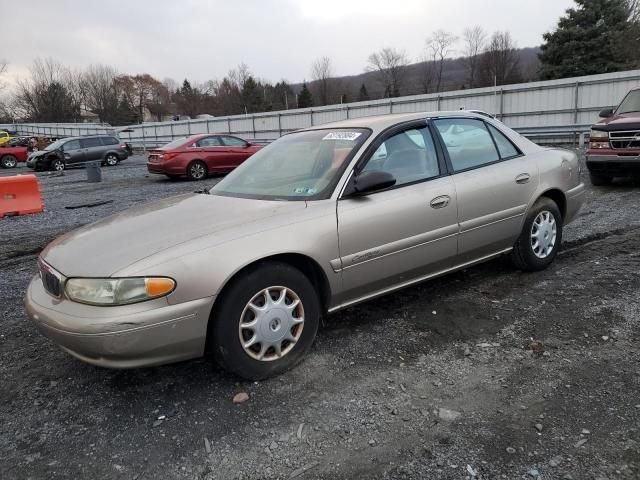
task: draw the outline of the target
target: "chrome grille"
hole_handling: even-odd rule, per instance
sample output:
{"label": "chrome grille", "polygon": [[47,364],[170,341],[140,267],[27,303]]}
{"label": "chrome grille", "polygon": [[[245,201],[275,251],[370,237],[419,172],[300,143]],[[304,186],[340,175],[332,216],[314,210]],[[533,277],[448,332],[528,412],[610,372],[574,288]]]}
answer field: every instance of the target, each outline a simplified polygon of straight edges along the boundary
{"label": "chrome grille", "polygon": [[39,264],[40,275],[45,289],[48,293],[56,297],[60,297],[62,292],[61,289],[61,283],[60,279],[47,265],[40,261]]}
{"label": "chrome grille", "polygon": [[640,149],[640,130],[633,130],[629,131],[613,131],[609,132],[610,143],[612,148],[617,149]]}

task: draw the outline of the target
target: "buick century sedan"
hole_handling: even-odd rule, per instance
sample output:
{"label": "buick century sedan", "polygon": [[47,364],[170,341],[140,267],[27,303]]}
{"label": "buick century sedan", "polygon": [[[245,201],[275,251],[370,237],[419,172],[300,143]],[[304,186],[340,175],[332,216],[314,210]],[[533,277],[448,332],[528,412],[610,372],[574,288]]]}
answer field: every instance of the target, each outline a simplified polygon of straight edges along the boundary
{"label": "buick century sedan", "polygon": [[276,375],[295,365],[311,348],[322,316],[395,290],[503,255],[510,255],[517,269],[532,271],[546,268],[554,259],[561,243],[563,226],[574,219],[584,198],[577,155],[567,150],[540,147],[488,116],[463,111],[393,115],[355,119],[314,127],[286,135],[258,152],[205,193],[178,196],[135,207],[62,236],[48,245],[39,257],[39,274],[30,281],[25,308],[41,332],[75,357],[98,366],[124,368],[157,365],[212,354],[220,365],[246,379],[259,379]]}

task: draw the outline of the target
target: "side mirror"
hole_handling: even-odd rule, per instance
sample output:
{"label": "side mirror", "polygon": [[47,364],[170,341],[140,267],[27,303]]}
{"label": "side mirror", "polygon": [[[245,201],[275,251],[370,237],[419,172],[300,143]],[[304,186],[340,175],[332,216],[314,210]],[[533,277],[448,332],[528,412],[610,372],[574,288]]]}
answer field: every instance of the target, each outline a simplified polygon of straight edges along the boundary
{"label": "side mirror", "polygon": [[603,118],[607,118],[612,116],[614,111],[613,108],[608,108],[601,110],[599,113],[599,117]]}
{"label": "side mirror", "polygon": [[349,196],[358,196],[386,189],[396,184],[396,179],[390,173],[376,170],[366,171],[358,174],[352,182],[352,188],[350,189]]}

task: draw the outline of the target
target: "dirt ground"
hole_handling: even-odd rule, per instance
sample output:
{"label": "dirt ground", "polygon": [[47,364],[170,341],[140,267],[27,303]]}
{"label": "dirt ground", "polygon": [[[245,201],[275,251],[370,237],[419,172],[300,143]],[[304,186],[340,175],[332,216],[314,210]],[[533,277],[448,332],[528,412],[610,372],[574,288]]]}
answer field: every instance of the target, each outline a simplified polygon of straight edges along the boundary
{"label": "dirt ground", "polygon": [[[201,188],[201,184],[147,176],[141,156],[104,171],[103,184],[85,184],[85,170],[69,170],[61,177],[39,174],[47,210],[44,214],[0,220],[0,479],[290,479],[376,478],[393,479],[640,479],[640,185],[629,182],[605,187],[588,187],[588,198],[579,218],[566,228],[563,249],[550,269],[535,274],[517,272],[504,258],[435,280],[328,316],[309,357],[295,369],[275,379],[257,383],[242,381],[219,370],[209,358],[128,372],[89,367],[69,356],[38,333],[24,312],[22,300],[27,283],[36,270],[36,253],[58,234],[135,204]],[[103,199],[113,202],[91,208],[64,208]],[[231,400],[237,392],[248,392],[249,400],[236,406]],[[534,353],[527,349],[533,339],[539,342]]]}

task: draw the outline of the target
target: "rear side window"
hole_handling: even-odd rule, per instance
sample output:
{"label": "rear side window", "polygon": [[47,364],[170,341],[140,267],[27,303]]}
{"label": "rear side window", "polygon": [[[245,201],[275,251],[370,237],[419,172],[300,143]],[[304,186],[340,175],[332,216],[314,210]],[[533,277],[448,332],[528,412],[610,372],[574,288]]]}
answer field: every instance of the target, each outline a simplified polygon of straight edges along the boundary
{"label": "rear side window", "polygon": [[99,137],[92,137],[88,138],[82,139],[80,141],[82,148],[89,148],[93,147],[102,146],[102,142],[101,142]]}
{"label": "rear side window", "polygon": [[247,144],[248,143],[241,139],[236,137],[226,136],[221,136],[222,140],[226,146],[239,147],[243,147],[247,145]]}
{"label": "rear side window", "polygon": [[454,171],[461,171],[486,165],[500,160],[499,156],[491,136],[483,121],[473,119],[457,118],[435,120],[434,123],[444,142],[450,158]]}
{"label": "rear side window", "polygon": [[101,138],[103,145],[107,146],[110,145],[116,145],[120,143],[117,138],[111,137],[101,137]]}
{"label": "rear side window", "polygon": [[518,156],[520,153],[507,137],[501,132],[496,128],[491,125],[488,125],[489,129],[491,132],[498,148],[501,158],[505,159],[513,157]]}
{"label": "rear side window", "polygon": [[210,147],[221,146],[220,140],[216,137],[205,137],[196,142],[196,147]]}

